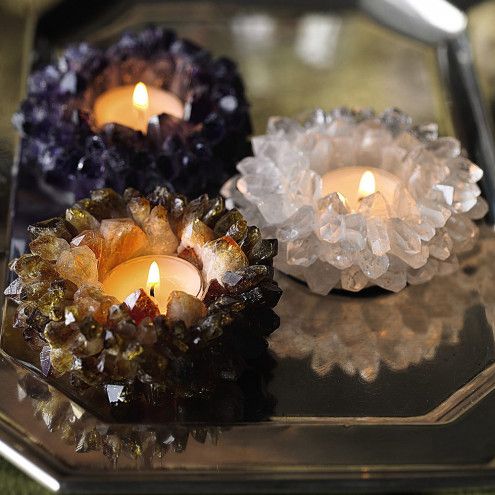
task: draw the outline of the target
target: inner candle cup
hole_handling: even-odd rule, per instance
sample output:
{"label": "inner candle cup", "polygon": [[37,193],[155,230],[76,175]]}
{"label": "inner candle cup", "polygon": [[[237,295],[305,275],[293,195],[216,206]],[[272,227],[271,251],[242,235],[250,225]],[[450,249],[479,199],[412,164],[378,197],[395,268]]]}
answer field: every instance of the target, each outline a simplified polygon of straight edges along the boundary
{"label": "inner candle cup", "polygon": [[144,83],[140,82],[135,85],[128,85],[111,88],[100,95],[95,101],[93,111],[96,127],[101,128],[108,123],[116,123],[146,133],[148,124],[151,117],[165,113],[182,120],[184,113],[184,106],[181,100],[171,92],[150,86],[146,86]]}
{"label": "inner candle cup", "polygon": [[322,176],[322,196],[324,197],[337,191],[343,203],[348,205],[351,210],[357,210],[362,199],[377,192],[381,193],[387,202],[392,203],[396,193],[401,183],[399,178],[384,170],[373,167],[344,167],[328,172]]}
{"label": "inner candle cup", "polygon": [[[113,268],[103,281],[103,289],[106,294],[116,297],[120,302],[124,302],[131,294],[140,289],[145,290],[158,306],[161,314],[165,314],[169,297],[172,291],[182,291],[199,298],[202,292],[202,279],[198,270],[190,263],[176,256],[162,255],[148,255],[131,259]],[[152,263],[158,264],[159,280],[150,280]]]}

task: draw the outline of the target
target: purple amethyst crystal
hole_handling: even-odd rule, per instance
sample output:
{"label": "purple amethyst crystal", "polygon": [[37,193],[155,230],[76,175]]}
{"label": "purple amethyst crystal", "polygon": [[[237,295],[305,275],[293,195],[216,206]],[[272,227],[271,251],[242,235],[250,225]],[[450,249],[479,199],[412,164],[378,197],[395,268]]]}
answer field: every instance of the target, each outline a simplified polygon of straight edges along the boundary
{"label": "purple amethyst crystal", "polygon": [[[217,193],[222,183],[235,172],[235,164],[251,151],[247,138],[251,131],[250,117],[241,79],[233,62],[225,58],[214,59],[206,50],[189,41],[177,38],[174,32],[157,27],[150,27],[138,33],[125,33],[116,43],[104,50],[82,43],[68,47],[56,62],[32,73],[28,83],[28,94],[12,121],[23,137],[21,165],[27,171],[32,171],[42,183],[52,188],[74,193],[76,199],[86,196],[93,188],[110,187],[122,192],[127,186],[149,191],[163,184],[182,194]],[[175,93],[185,105],[185,116],[183,120],[163,114],[150,121],[147,134],[116,124],[109,124],[97,129],[92,114],[93,104],[98,96],[114,86],[141,82]]]}

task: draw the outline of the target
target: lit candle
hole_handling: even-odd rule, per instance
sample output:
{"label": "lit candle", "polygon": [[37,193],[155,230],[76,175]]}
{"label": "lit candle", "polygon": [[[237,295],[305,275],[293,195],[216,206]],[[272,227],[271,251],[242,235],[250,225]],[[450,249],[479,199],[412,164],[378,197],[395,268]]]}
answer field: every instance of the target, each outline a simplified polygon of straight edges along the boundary
{"label": "lit candle", "polygon": [[170,92],[154,87],[147,87],[144,83],[140,82],[135,85],[128,85],[115,87],[101,94],[94,103],[93,113],[96,124],[99,128],[109,123],[115,123],[135,129],[146,133],[149,119],[153,116],[165,113],[183,119],[184,111],[184,106],[180,99]]}
{"label": "lit candle", "polygon": [[169,297],[172,291],[182,291],[196,297],[200,297],[202,290],[202,279],[198,270],[190,263],[180,258],[166,255],[149,255],[131,259],[115,267],[106,277],[103,282],[103,292],[117,298],[120,302],[124,302],[128,296],[140,289],[145,290],[159,308],[161,314],[165,314]]}
{"label": "lit candle", "polygon": [[354,167],[344,167],[330,171],[322,177],[322,195],[325,196],[333,192],[337,192],[341,200],[352,210],[358,210],[361,199],[378,191],[382,194],[386,201],[390,204],[393,202],[396,190],[400,185],[400,179],[387,171],[376,168]]}

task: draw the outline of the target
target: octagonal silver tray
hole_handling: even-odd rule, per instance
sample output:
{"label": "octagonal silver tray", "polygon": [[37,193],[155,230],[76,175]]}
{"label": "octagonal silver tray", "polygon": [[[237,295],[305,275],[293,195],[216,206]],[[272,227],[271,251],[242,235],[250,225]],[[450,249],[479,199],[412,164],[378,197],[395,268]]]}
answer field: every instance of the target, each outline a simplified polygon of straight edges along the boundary
{"label": "octagonal silver tray", "polygon": [[[475,251],[461,260],[461,269],[453,275],[393,294],[372,289],[355,295],[336,292],[324,297],[314,295],[302,284],[282,274],[276,274],[284,294],[276,310],[282,322],[270,336],[268,351],[259,364],[265,394],[273,398],[268,413],[255,420],[247,413],[236,423],[204,420],[192,423],[166,421],[136,422],[109,414],[108,404],[89,394],[78,394],[65,382],[42,376],[37,356],[29,352],[12,325],[13,305],[5,301],[1,341],[0,453],[51,490],[98,492],[307,492],[384,487],[393,489],[494,483],[495,431],[493,416],[495,409],[495,292],[493,288],[495,235],[490,227],[481,225],[481,240]],[[446,131],[452,123],[439,96],[441,84],[432,67],[435,55],[432,50],[387,32],[355,11],[323,12],[321,4],[256,4],[240,7],[231,1],[218,5],[205,2],[140,2],[90,16],[83,8],[75,25],[52,30],[53,20],[61,14],[48,13],[39,21],[35,47],[41,60],[71,40],[84,38],[100,44],[109,41],[123,29],[137,27],[150,20],[170,26],[219,54],[227,54],[239,61],[251,101],[256,131],[261,133],[270,114],[291,114],[316,105],[369,104],[381,108],[399,103],[418,120],[438,119]],[[10,212],[10,258],[24,251],[26,224],[60,213],[60,205],[34,185],[31,170],[15,172],[14,191]],[[257,398],[240,389],[246,410],[258,407]],[[398,83],[387,86],[392,77]]]}

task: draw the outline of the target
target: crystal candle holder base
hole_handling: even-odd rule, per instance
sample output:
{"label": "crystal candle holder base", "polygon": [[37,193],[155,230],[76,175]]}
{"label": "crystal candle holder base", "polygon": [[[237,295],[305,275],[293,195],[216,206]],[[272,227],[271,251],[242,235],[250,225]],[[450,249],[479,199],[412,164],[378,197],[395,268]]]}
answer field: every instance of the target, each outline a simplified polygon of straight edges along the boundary
{"label": "crystal candle holder base", "polygon": [[[373,112],[338,109],[328,112],[317,110],[305,119],[273,118],[269,121],[267,134],[253,138],[254,156],[246,158],[237,165],[240,175],[224,185],[223,193],[237,203],[245,216],[258,224],[263,232],[278,239],[280,248],[274,265],[285,273],[306,281],[310,289],[319,294],[327,294],[333,287],[355,292],[370,286],[378,286],[397,293],[407,285],[428,282],[435,274],[451,274],[458,266],[457,254],[473,249],[478,235],[478,228],[473,221],[486,215],[487,205],[476,182],[482,177],[482,170],[464,156],[459,141],[449,137],[439,137],[436,124],[413,126],[411,118],[397,110],[388,110],[377,116]],[[356,167],[375,172],[377,189],[354,201],[339,192],[346,170],[355,171]],[[391,180],[398,182],[393,191]]]}

